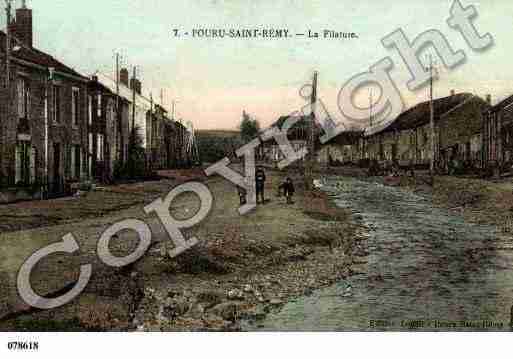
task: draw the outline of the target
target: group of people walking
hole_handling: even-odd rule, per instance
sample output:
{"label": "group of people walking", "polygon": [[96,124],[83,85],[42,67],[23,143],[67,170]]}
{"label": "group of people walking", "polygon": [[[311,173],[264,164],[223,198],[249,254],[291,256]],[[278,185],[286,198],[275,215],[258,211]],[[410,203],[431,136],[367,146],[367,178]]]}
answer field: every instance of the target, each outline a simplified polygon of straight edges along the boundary
{"label": "group of people walking", "polygon": [[[256,198],[257,204],[266,204],[265,195],[265,188],[266,176],[264,171],[262,167],[258,167],[255,173],[256,194]],[[279,185],[278,190],[278,196],[284,195],[286,199],[286,204],[293,204],[292,198],[294,194],[295,190],[294,185],[291,178],[287,177],[285,181]],[[238,192],[241,206],[247,204],[247,191],[242,187],[238,185]]]}

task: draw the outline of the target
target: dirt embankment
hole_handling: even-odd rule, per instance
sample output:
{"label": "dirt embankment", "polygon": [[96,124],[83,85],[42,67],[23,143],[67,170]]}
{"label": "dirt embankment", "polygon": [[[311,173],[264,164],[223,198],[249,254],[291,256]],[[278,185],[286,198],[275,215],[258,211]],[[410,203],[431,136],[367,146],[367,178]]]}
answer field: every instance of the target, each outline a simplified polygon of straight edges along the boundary
{"label": "dirt embankment", "polygon": [[448,209],[464,217],[467,221],[480,224],[496,225],[502,232],[513,233],[513,184],[511,179],[503,179],[495,181],[482,179],[447,176],[437,176],[433,178],[427,173],[417,174],[413,177],[401,176],[400,186],[431,199],[434,205],[440,207]]}
{"label": "dirt embankment", "polygon": [[[269,173],[267,189],[270,201],[248,216],[241,217],[236,213],[237,199],[234,189],[222,181],[215,186],[216,208],[197,234],[201,241],[200,245],[172,260],[157,258],[153,262],[154,273],[147,278],[144,297],[139,306],[134,322],[140,330],[239,330],[241,320],[257,320],[263,318],[269,311],[278,309],[293,297],[308,294],[313,290],[333,283],[351,274],[351,264],[358,262],[357,257],[366,255],[363,242],[362,227],[355,223],[348,213],[331,205],[325,194],[318,192],[305,193],[297,177],[295,181],[298,192],[294,205],[285,205],[285,199],[277,197],[274,192],[283,176]],[[142,268],[143,273],[149,272]]]}
{"label": "dirt embankment", "polygon": [[497,182],[486,180],[443,176],[445,177],[436,177],[433,189],[433,203],[460,213],[468,221],[481,224],[490,224],[498,226],[499,230],[511,233],[513,230],[513,225],[512,221],[513,215],[513,188],[511,180],[502,180]]}
{"label": "dirt embankment", "polygon": [[[1,326],[7,329],[72,330],[133,330],[168,331],[239,330],[241,320],[259,320],[270,311],[275,310],[292,298],[310,293],[314,289],[329,285],[352,274],[354,264],[363,264],[366,254],[364,228],[346,211],[335,207],[323,192],[304,192],[299,178],[295,178],[296,189],[295,204],[285,205],[285,199],[277,196],[276,190],[286,174],[269,172],[265,195],[270,201],[246,216],[240,216],[237,211],[238,203],[237,191],[230,183],[219,178],[207,181],[215,199],[213,210],[207,219],[195,228],[187,230],[187,236],[196,236],[201,242],[175,258],[167,257],[166,252],[171,243],[155,218],[151,225],[154,235],[154,245],[139,262],[122,270],[102,269],[96,272],[84,294],[70,304],[52,311],[33,312],[11,318]],[[176,217],[187,216],[198,207],[196,196],[184,194],[173,203],[171,210]],[[127,236],[119,255],[125,255],[134,245]]]}

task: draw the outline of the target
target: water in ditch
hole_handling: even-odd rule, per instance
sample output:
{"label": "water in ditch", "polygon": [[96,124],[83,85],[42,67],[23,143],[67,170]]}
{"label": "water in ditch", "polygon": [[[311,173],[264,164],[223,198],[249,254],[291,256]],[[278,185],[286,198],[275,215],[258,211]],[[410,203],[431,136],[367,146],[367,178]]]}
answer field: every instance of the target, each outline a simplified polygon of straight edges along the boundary
{"label": "water in ditch", "polygon": [[369,230],[369,235],[364,244],[368,253],[360,274],[355,275],[331,287],[314,292],[311,296],[299,298],[287,304],[277,313],[268,315],[264,321],[251,326],[248,330],[311,331],[427,330],[431,331],[494,330],[509,330],[510,314],[513,303],[513,240],[500,236],[495,227],[468,223],[457,213],[435,207],[430,198],[421,197],[407,190],[352,178],[331,177],[326,182],[322,189],[327,191],[338,206],[347,208],[362,218]]}

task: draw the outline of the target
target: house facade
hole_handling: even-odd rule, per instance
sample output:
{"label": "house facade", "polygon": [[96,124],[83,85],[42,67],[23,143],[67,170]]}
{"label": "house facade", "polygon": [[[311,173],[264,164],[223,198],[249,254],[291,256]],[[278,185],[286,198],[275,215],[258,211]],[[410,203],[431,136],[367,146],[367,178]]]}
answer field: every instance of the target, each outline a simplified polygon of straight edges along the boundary
{"label": "house facade", "polygon": [[363,135],[363,131],[352,130],[348,131],[345,131],[340,134],[321,147],[317,154],[318,161],[321,166],[325,166],[347,164],[357,164],[361,157],[360,141]]}
{"label": "house facade", "polygon": [[[168,112],[162,104],[150,95],[144,95],[141,83],[138,79],[129,79],[129,72],[124,68],[120,70],[118,85],[116,80],[97,71],[93,77],[103,89],[107,97],[103,105],[105,107],[109,103],[115,103],[116,99],[121,103],[119,123],[117,128],[118,134],[107,139],[109,154],[105,152],[105,156],[110,156],[112,165],[113,152],[118,154],[114,161],[118,160],[127,161],[127,153],[128,137],[134,127],[138,130],[146,155],[147,170],[158,170],[172,168],[180,168],[190,166],[191,162],[190,154],[186,150],[187,139],[190,135],[188,129],[179,122],[169,118]],[[93,101],[93,113],[96,112],[94,99]],[[92,150],[95,151],[94,136]],[[124,146],[121,154],[119,146]],[[108,112],[105,115],[108,120]]]}
{"label": "house facade", "polygon": [[9,56],[7,61],[6,33],[0,32],[1,54],[0,80],[2,84],[0,92],[0,115],[2,115],[0,133],[0,171],[2,188],[31,188],[32,193],[37,192],[42,196],[46,193],[63,193],[70,183],[87,179],[87,117],[88,79],[49,55],[36,49],[32,43],[32,13],[30,9],[22,8],[16,11],[16,20],[9,26],[11,38],[9,46]]}
{"label": "house facade", "polygon": [[494,106],[490,108],[483,114],[482,137],[482,158],[485,167],[497,175],[504,171],[510,171],[513,164],[513,96],[510,96]]}
{"label": "house facade", "polygon": [[123,163],[127,159],[129,136],[129,124],[128,120],[129,112],[129,104],[126,99],[119,97],[108,88],[100,83],[97,76],[92,76],[88,88],[88,147],[89,167],[88,169],[90,177],[100,182],[110,182],[114,175],[114,171],[117,163]]}
{"label": "house facade", "polygon": [[[450,161],[456,161],[465,162],[477,167],[481,166],[481,130],[483,119],[483,113],[490,106],[487,102],[475,95],[468,93],[452,94],[447,97],[433,100],[434,114],[434,133],[435,161],[440,170],[447,170]],[[395,163],[404,166],[428,166],[432,158],[430,112],[429,102],[424,102],[413,107],[403,113],[388,126],[382,130],[369,136],[363,137],[363,153],[364,158],[378,161],[385,165]]]}

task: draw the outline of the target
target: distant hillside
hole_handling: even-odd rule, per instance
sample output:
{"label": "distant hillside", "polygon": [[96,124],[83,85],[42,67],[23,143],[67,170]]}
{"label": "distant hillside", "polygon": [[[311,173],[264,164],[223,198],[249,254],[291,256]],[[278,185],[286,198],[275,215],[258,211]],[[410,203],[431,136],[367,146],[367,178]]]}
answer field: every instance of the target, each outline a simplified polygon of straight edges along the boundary
{"label": "distant hillside", "polygon": [[195,133],[199,151],[202,162],[207,163],[215,162],[225,157],[233,157],[235,152],[242,144],[240,132],[236,130],[196,130]]}

